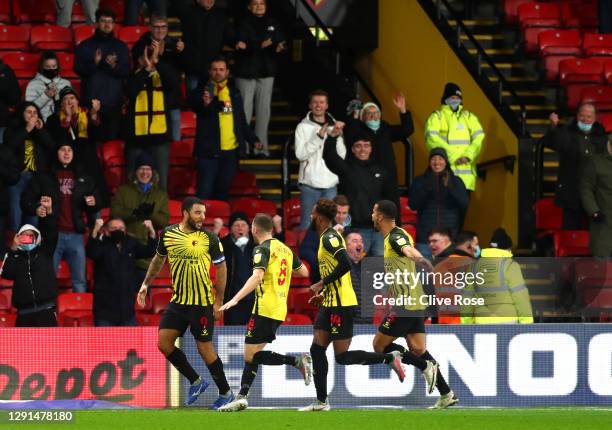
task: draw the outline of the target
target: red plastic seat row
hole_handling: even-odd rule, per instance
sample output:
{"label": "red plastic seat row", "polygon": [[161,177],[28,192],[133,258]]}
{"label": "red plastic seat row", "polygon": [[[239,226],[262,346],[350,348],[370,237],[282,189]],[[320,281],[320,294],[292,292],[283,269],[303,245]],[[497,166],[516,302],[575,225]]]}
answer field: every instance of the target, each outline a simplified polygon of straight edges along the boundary
{"label": "red plastic seat row", "polygon": [[518,20],[520,25],[526,52],[531,54],[538,52],[538,36],[542,31],[561,27],[561,12],[558,4],[553,3],[530,2],[522,4],[518,7]]}
{"label": "red plastic seat row", "polygon": [[[56,23],[56,9],[55,2],[51,0],[13,0],[13,12],[15,23]],[[116,19],[119,23],[123,20],[124,12],[124,0],[101,0],[99,6],[113,10],[117,17]],[[75,2],[72,12],[72,22],[77,23],[84,22],[85,18],[82,6]],[[10,11],[9,0],[5,0],[0,3],[0,21],[8,22]]]}

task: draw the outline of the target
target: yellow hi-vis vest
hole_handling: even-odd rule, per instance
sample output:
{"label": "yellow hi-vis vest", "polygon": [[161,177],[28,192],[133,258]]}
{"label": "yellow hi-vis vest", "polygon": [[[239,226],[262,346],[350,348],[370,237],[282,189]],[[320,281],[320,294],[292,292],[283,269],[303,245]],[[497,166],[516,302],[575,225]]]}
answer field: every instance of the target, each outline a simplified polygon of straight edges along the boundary
{"label": "yellow hi-vis vest", "polygon": [[163,91],[161,79],[159,73],[156,71],[150,74],[150,86],[149,83],[138,93],[135,104],[135,136],[157,135],[167,133],[167,128],[166,117]]}
{"label": "yellow hi-vis vest", "polygon": [[[477,116],[460,106],[455,113],[449,106],[444,105],[429,116],[425,126],[425,138],[428,151],[440,147],[446,151],[452,171],[462,179],[467,189],[473,191],[476,184],[476,162],[480,154],[485,135]],[[466,164],[457,164],[456,161],[463,157],[469,158],[470,162]]]}
{"label": "yellow hi-vis vest", "polygon": [[515,323],[526,324],[533,323],[533,317],[529,293],[519,265],[512,259],[513,254],[509,251],[492,248],[486,248],[482,250],[481,256],[474,268],[475,272],[483,275],[484,283],[473,282],[467,285],[464,292],[465,297],[484,298],[484,306],[464,306],[461,310],[461,324],[504,324]]}

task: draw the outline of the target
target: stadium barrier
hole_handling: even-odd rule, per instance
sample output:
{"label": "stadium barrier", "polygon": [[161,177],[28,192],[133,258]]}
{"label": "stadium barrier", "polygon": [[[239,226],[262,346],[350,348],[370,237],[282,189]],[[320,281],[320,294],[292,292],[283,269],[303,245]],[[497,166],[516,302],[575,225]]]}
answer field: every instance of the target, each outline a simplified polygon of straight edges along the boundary
{"label": "stadium barrier", "polygon": [[[609,405],[612,401],[612,324],[538,324],[532,325],[452,326],[428,326],[428,348],[440,364],[442,372],[464,406],[524,407],[529,406]],[[157,327],[113,328],[0,329],[0,400],[98,399],[145,407],[171,407],[183,405],[188,382],[169,366],[157,349]],[[328,352],[329,369],[328,382],[331,404],[336,407],[384,406],[389,407],[424,407],[435,402],[435,395],[427,396],[422,376],[414,368],[408,367],[406,381],[401,385],[386,366],[343,366],[335,364],[331,347]],[[299,407],[312,400],[315,395],[314,385],[306,387],[296,369],[281,366],[261,366],[249,397],[249,404],[256,407]],[[240,327],[216,327],[215,342],[231,386],[238,388],[243,366],[242,356],[244,329]],[[281,326],[276,341],[267,348],[278,352],[295,353],[308,351],[312,340],[312,328],[308,326]],[[352,348],[370,350],[372,338],[376,330],[374,326],[356,325]],[[198,372],[210,379],[206,367],[197,352],[193,339],[187,334],[181,345]],[[195,406],[208,407],[218,395],[213,383],[199,399]]]}

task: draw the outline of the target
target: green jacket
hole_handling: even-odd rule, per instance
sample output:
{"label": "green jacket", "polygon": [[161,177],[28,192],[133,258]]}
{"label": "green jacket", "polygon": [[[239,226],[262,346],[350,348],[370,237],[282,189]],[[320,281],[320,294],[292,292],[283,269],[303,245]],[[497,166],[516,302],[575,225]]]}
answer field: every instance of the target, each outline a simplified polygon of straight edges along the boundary
{"label": "green jacket", "polygon": [[590,249],[593,256],[600,257],[612,257],[612,154],[608,153],[606,154],[596,154],[590,159],[585,167],[581,180],[580,187],[580,194],[583,206],[589,216],[596,212],[601,212],[605,216],[602,222],[591,222],[590,229]]}
{"label": "green jacket", "polygon": [[[443,105],[428,117],[425,127],[425,138],[428,151],[440,147],[446,150],[452,171],[462,179],[467,189],[473,191],[476,184],[476,163],[480,154],[485,135],[477,116],[460,106],[455,113],[449,106]],[[468,164],[457,164],[456,160],[465,157],[470,160]]]}
{"label": "green jacket", "polygon": [[461,309],[461,324],[504,324],[513,323],[526,324],[533,323],[533,316],[529,293],[519,265],[512,258],[512,252],[493,248],[486,248],[482,250],[481,257],[475,265],[475,273],[481,273],[485,283],[475,282],[467,285],[464,291],[465,298],[474,297],[484,299],[484,306],[466,306]]}
{"label": "green jacket", "polygon": [[[166,227],[169,221],[168,196],[166,192],[158,187],[157,182],[157,174],[154,174],[153,185],[146,193],[143,192],[135,179],[133,181],[120,186],[112,200],[111,207],[111,217],[117,217],[123,219],[126,225],[127,230],[130,235],[143,243],[147,243],[148,239],[148,231],[143,224],[144,219],[134,214],[135,209],[143,203],[154,203],[152,215],[148,217],[152,222],[157,232]],[[137,266],[143,269],[147,269],[150,259],[137,260]]]}

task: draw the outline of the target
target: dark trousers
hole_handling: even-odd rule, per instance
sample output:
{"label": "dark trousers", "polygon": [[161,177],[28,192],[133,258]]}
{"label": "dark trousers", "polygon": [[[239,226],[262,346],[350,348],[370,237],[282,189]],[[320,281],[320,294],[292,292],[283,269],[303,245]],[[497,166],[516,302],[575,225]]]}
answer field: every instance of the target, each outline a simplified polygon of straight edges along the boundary
{"label": "dark trousers", "polygon": [[102,109],[100,117],[102,130],[100,138],[104,141],[114,140],[120,137],[122,118],[121,107],[113,108],[107,107]]}
{"label": "dark trousers", "polygon": [[562,230],[579,230],[587,228],[586,218],[586,214],[582,209],[568,208],[563,208]]}
{"label": "dark trousers", "polygon": [[165,16],[166,14],[166,0],[127,0],[125,6],[125,17],[123,25],[138,25],[138,19],[143,2],[147,4],[148,11],[150,15]]}
{"label": "dark trousers", "polygon": [[16,321],[16,327],[57,327],[56,309],[52,308],[54,309],[49,309],[38,312],[22,315],[18,314]]}
{"label": "dark trousers", "polygon": [[598,10],[599,30],[600,33],[612,33],[612,0],[599,0]]}
{"label": "dark trousers", "polygon": [[200,157],[197,161],[197,196],[204,200],[210,199],[227,201],[231,184],[236,171],[238,159],[238,149],[227,151],[221,151],[217,158],[206,158]]}

